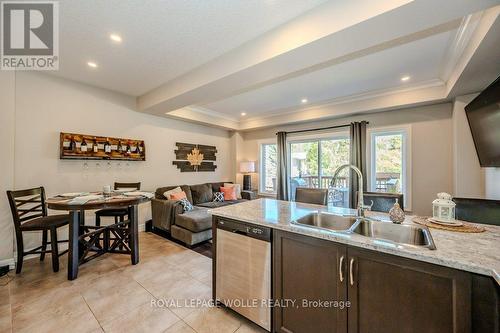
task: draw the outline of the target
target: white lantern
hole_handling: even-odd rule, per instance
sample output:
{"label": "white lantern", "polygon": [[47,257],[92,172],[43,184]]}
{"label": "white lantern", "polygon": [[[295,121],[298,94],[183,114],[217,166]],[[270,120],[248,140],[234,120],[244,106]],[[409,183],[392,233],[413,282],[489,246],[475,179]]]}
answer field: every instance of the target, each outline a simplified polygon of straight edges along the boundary
{"label": "white lantern", "polygon": [[447,193],[443,192],[437,194],[438,198],[433,201],[433,219],[438,221],[445,222],[453,222],[455,219],[455,208],[456,204],[451,200],[452,196]]}

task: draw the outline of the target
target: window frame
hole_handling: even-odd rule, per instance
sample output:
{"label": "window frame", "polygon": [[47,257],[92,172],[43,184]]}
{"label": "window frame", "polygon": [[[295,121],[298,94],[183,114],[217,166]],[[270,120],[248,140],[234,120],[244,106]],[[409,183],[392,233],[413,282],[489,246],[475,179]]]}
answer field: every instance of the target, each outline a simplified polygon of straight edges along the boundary
{"label": "window frame", "polygon": [[264,164],[265,162],[264,155],[264,151],[263,147],[266,145],[277,145],[277,140],[268,139],[266,140],[260,140],[258,141],[259,151],[259,160],[258,158],[259,173],[258,178],[259,176],[258,187],[258,195],[261,196],[276,196],[277,192],[266,192],[265,189],[265,168]]}
{"label": "window frame", "polygon": [[[350,136],[349,131],[341,130],[343,131],[337,131],[325,133],[308,135],[303,135],[297,136],[287,137],[287,167],[291,172],[291,145],[294,143],[303,143],[318,142],[318,181],[321,185],[321,179],[323,175],[321,165],[321,156],[322,150],[320,141],[328,140],[332,140],[347,139],[350,141]],[[287,176],[287,181],[290,186],[291,174]],[[289,191],[292,189],[288,186]],[[350,161],[350,155],[349,158]],[[291,195],[291,193],[288,194]]]}
{"label": "window frame", "polygon": [[403,136],[402,151],[402,192],[404,196],[404,207],[405,211],[411,211],[412,207],[412,174],[411,170],[412,162],[411,125],[403,125],[399,126],[376,127],[367,129],[367,145],[366,149],[367,159],[367,179],[368,177],[367,187],[368,191],[376,192],[376,179],[374,176],[376,173],[376,165],[375,138],[378,136],[400,134]]}

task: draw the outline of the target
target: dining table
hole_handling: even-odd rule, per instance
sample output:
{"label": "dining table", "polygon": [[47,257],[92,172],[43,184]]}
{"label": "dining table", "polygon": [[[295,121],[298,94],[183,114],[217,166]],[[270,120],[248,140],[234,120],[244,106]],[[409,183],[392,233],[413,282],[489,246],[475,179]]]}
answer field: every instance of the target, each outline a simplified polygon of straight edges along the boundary
{"label": "dining table", "polygon": [[[69,197],[62,195],[47,199],[47,205],[50,210],[69,211],[68,268],[67,275],[69,281],[77,278],[79,266],[105,253],[111,253],[130,254],[132,266],[139,263],[138,211],[138,205],[150,201],[152,195],[148,192],[124,194],[118,193],[104,194],[100,192]],[[112,209],[128,209],[129,219],[119,223],[101,226],[85,225],[85,212],[89,210]],[[85,201],[85,197],[91,199]]]}

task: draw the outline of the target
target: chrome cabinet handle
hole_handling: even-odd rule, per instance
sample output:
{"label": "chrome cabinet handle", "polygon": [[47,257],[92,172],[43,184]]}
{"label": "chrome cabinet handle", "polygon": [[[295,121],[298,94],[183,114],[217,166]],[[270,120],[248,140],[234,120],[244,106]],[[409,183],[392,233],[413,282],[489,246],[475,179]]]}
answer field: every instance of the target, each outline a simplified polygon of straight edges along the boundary
{"label": "chrome cabinet handle", "polygon": [[340,282],[343,282],[344,281],[343,270],[343,266],[344,256],[341,256],[341,257],[339,261],[339,276]]}
{"label": "chrome cabinet handle", "polygon": [[353,271],[354,258],[351,258],[350,263],[349,273],[350,277],[350,285],[352,286],[354,284]]}

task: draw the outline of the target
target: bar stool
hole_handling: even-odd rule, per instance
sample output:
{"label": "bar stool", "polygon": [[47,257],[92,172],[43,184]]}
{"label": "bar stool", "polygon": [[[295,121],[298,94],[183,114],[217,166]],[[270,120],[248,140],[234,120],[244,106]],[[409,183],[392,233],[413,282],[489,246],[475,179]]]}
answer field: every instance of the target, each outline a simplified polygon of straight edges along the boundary
{"label": "bar stool", "polygon": [[[44,261],[45,253],[51,252],[52,256],[52,265],[54,273],[59,271],[59,257],[69,251],[67,249],[59,254],[58,247],[58,243],[68,242],[65,240],[57,241],[57,229],[61,227],[69,224],[69,215],[54,215],[48,216],[45,200],[45,189],[42,187],[23,190],[7,191],[7,194],[13,218],[15,228],[17,247],[17,255],[16,274],[20,273],[22,269],[23,261],[24,256],[32,254],[40,254],[40,261]],[[42,231],[42,245],[34,249],[24,252],[23,231]],[[47,239],[50,231],[50,249],[47,251]]]}
{"label": "bar stool", "polygon": [[321,205],[328,205],[328,189],[319,189],[313,188],[297,187],[295,194],[295,201],[298,202],[314,204]]}
{"label": "bar stool", "polygon": [[[128,217],[128,208],[119,208],[115,209],[111,208],[109,209],[104,209],[96,211],[96,226],[100,227],[101,223],[101,217],[114,217],[114,223],[123,222],[126,216]],[[114,190],[126,189],[135,190],[140,190],[141,182],[133,183],[122,183],[114,182]]]}

